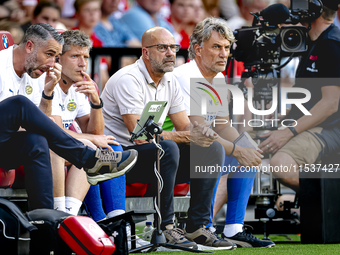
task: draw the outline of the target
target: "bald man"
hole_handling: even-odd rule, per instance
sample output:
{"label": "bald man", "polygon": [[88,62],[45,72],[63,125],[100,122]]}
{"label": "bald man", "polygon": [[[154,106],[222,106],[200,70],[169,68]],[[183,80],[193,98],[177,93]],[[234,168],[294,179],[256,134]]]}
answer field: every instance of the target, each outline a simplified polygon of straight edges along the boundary
{"label": "bald man", "polygon": [[[130,133],[134,128],[146,104],[150,101],[168,101],[160,121],[161,126],[167,114],[168,114],[178,132],[163,131],[161,135],[165,138],[160,143],[165,153],[161,160],[160,172],[164,182],[163,189],[161,193],[161,214],[162,218],[161,227],[168,243],[185,247],[193,247],[198,243],[204,245],[229,249],[236,248],[233,244],[214,235],[205,225],[209,223],[210,209],[214,187],[218,174],[202,173],[193,174],[195,165],[203,167],[221,165],[224,157],[224,151],[221,145],[216,141],[217,137],[215,133],[208,131],[204,124],[191,126],[189,119],[185,111],[181,89],[178,82],[172,73],[175,64],[176,54],[180,46],[175,44],[174,36],[166,29],[159,27],[154,27],[144,33],[142,39],[142,57],[131,65],[123,68],[114,74],[108,81],[102,94],[102,98],[104,105],[103,112],[105,123],[105,134],[113,135],[122,146],[124,150],[135,148],[139,154],[138,160],[134,168],[126,176],[127,183],[151,183],[155,188],[157,184],[154,171],[154,163],[156,159],[156,146],[144,140],[137,140],[133,143],[129,141]],[[174,207],[173,202],[173,189],[175,184],[190,182],[191,198],[186,225],[186,232],[173,226]],[[190,154],[194,155],[194,162],[190,162]]]}

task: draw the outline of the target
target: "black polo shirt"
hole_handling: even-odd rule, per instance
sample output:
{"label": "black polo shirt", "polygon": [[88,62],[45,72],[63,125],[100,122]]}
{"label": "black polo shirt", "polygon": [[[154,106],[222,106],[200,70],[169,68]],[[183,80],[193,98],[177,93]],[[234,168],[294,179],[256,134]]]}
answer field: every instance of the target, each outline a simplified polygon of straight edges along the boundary
{"label": "black polo shirt", "polygon": [[[309,41],[309,49],[307,53],[302,56],[296,74],[296,84],[293,86],[307,89],[311,94],[311,98],[307,103],[303,104],[306,109],[309,110],[322,98],[321,88],[325,86],[340,86],[340,30],[333,23],[321,34],[315,42]],[[338,111],[330,116],[324,121],[318,125],[324,129],[318,137],[324,142],[325,146],[323,153],[327,154],[340,150],[340,102]],[[291,110],[287,117],[297,120],[304,115],[294,104]],[[289,98],[298,98],[302,94],[298,95],[290,95]],[[324,109],[325,113],[328,109]]]}
{"label": "black polo shirt", "polygon": [[[311,94],[311,98],[307,103],[303,104],[306,109],[309,110],[322,98],[321,88],[325,86],[333,86],[335,85],[340,86],[340,30],[333,23],[322,33],[316,41],[309,43],[309,49],[307,53],[302,56],[296,74],[296,82],[295,87],[306,88]],[[325,127],[332,127],[336,126],[340,127],[340,104],[339,106],[339,110],[328,118],[318,126]],[[303,114],[294,104],[289,116],[295,119],[301,118]],[[290,98],[297,98],[299,95],[291,95]]]}

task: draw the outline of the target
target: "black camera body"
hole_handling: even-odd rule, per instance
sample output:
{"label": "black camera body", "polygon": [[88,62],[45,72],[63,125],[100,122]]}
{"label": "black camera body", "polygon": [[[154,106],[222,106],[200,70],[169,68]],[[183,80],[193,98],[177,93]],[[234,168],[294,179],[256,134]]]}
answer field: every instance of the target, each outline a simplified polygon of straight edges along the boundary
{"label": "black camera body", "polygon": [[246,68],[248,67],[260,65],[262,68],[269,67],[273,65],[280,65],[281,57],[293,53],[302,53],[308,50],[307,41],[307,30],[305,27],[293,26],[287,26],[280,28],[276,26],[268,26],[256,25],[258,26],[247,27],[235,30],[234,34],[237,41],[235,50],[233,56],[238,61],[244,62]]}
{"label": "black camera body", "polygon": [[[252,13],[254,16],[253,26],[249,27],[245,27],[235,30],[234,35],[237,41],[235,49],[232,56],[238,61],[244,62],[246,69],[252,67],[257,66],[262,69],[272,69],[274,65],[279,66],[282,57],[291,55],[293,53],[297,55],[307,51],[308,30],[306,27],[293,25],[302,22],[309,22],[319,17],[322,12],[322,2],[319,0],[291,0],[291,10],[281,4],[275,4],[270,6],[259,13]],[[279,27],[279,23],[288,25]]]}

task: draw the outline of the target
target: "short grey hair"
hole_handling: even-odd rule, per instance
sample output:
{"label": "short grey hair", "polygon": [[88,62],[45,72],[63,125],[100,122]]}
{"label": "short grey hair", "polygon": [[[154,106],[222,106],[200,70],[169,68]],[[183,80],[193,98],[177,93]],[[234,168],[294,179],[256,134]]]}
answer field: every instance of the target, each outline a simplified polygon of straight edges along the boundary
{"label": "short grey hair", "polygon": [[31,25],[27,30],[21,43],[21,45],[23,44],[25,45],[28,41],[32,41],[33,43],[42,44],[51,39],[55,40],[62,45],[63,45],[64,41],[63,37],[60,35],[58,31],[54,29],[51,25],[44,23],[36,23],[38,24]]}
{"label": "short grey hair", "polygon": [[74,46],[87,47],[89,51],[90,51],[92,47],[92,43],[88,35],[87,35],[83,32],[79,30],[69,30],[62,33],[63,40],[64,38],[64,43],[62,51],[62,55],[63,54],[71,49],[71,46]]}
{"label": "short grey hair", "polygon": [[197,44],[203,47],[203,43],[208,40],[211,36],[213,31],[215,31],[219,33],[221,37],[227,39],[231,44],[236,41],[234,36],[226,21],[222,19],[210,17],[208,17],[202,21],[197,24],[191,36],[190,37],[190,44],[188,50],[190,59],[194,59],[196,55],[194,47]]}

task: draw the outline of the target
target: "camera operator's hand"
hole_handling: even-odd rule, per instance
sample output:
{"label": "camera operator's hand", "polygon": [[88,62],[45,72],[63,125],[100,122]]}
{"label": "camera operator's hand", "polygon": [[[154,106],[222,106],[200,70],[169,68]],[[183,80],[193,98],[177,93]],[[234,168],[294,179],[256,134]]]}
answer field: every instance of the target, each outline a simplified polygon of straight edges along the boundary
{"label": "camera operator's hand", "polygon": [[234,157],[237,159],[241,166],[244,166],[255,167],[260,165],[262,161],[261,158],[263,158],[263,155],[261,155],[262,150],[257,151],[253,149],[244,147],[241,147],[236,145],[235,149],[233,153],[233,157]]}
{"label": "camera operator's hand", "polygon": [[274,154],[280,149],[293,137],[293,133],[287,128],[283,130],[272,131],[267,133],[260,136],[262,138],[269,137],[259,145],[259,147],[262,151],[266,153],[270,153]]}
{"label": "camera operator's hand", "polygon": [[194,121],[193,125],[190,131],[190,141],[202,147],[209,147],[218,137],[218,135],[210,128],[210,124],[208,124],[204,122],[200,124],[199,125],[197,121]]}

